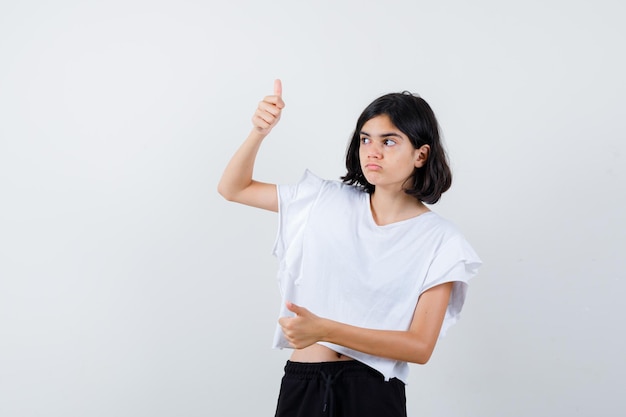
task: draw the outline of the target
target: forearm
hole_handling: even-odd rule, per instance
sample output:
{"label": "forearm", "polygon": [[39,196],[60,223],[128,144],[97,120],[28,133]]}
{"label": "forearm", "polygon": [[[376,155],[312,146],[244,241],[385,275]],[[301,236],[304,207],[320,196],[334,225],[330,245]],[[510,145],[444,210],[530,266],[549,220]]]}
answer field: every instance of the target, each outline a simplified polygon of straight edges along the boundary
{"label": "forearm", "polygon": [[367,329],[349,325],[330,320],[323,319],[324,337],[320,340],[343,346],[358,351],[376,356],[420,364],[425,364],[429,359],[435,347],[436,338],[425,336],[416,331],[400,331]]}
{"label": "forearm", "polygon": [[253,172],[256,158],[262,142],[266,134],[260,133],[254,128],[233,156],[227,165],[218,184],[218,192],[226,199],[232,201],[237,201],[237,197],[240,192],[250,186],[253,182]]}
{"label": "forearm", "polygon": [[449,282],[429,289],[420,296],[409,328],[405,331],[370,329],[350,325],[317,316],[305,308],[287,301],[286,307],[296,315],[292,317],[280,317],[279,323],[288,342],[296,349],[304,348],[316,342],[328,342],[358,351],[376,356],[422,364],[426,363],[432,354],[439,336],[447,307],[453,283]]}
{"label": "forearm", "polygon": [[321,319],[322,336],[321,340],[330,342],[372,355],[421,364],[425,364],[430,358],[434,349],[440,333],[452,289],[453,283],[449,282],[429,289],[420,296],[409,329],[405,331],[366,329],[326,319]]}

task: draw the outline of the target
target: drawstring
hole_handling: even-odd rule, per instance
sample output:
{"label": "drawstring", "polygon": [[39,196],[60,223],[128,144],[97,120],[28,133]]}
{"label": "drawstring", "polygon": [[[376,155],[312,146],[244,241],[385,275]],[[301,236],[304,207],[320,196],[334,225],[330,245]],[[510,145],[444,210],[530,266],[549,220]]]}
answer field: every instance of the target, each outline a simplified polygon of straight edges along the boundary
{"label": "drawstring", "polygon": [[337,379],[343,372],[346,369],[344,368],[338,371],[335,375],[329,375],[322,371],[321,375],[325,383],[325,390],[323,402],[324,402],[322,412],[325,414],[330,404],[330,408],[329,417],[332,417],[334,413],[334,392],[332,386]]}

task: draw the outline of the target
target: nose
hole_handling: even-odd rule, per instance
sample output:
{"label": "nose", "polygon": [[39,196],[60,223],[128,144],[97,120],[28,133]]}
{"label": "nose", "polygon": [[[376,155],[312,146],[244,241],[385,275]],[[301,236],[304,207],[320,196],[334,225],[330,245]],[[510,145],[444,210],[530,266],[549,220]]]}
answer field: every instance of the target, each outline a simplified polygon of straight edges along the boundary
{"label": "nose", "polygon": [[380,159],[382,155],[382,145],[374,142],[373,144],[372,142],[368,148],[368,155],[367,153],[368,158],[371,158]]}

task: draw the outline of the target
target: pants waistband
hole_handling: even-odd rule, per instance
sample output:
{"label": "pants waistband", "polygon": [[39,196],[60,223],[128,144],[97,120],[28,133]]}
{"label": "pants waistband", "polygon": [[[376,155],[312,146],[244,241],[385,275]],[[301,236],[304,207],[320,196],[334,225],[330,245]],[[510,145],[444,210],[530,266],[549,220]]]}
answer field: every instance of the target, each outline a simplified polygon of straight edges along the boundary
{"label": "pants waistband", "polygon": [[340,373],[345,376],[367,376],[384,378],[381,373],[366,365],[356,360],[348,361],[318,362],[312,363],[308,363],[287,361],[284,369],[286,376],[297,377],[301,379],[314,379],[321,378],[325,375],[336,375]]}

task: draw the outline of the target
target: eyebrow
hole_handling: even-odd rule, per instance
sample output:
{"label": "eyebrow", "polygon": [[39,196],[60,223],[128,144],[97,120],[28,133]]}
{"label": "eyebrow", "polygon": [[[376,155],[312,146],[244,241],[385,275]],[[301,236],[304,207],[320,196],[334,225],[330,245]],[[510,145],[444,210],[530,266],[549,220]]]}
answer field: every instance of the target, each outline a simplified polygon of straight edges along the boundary
{"label": "eyebrow", "polygon": [[[390,137],[394,137],[401,138],[401,136],[400,135],[396,133],[391,132],[389,133],[384,133],[378,136],[384,138]],[[370,134],[364,131],[361,131],[360,134],[363,135],[367,136],[371,136]]]}

